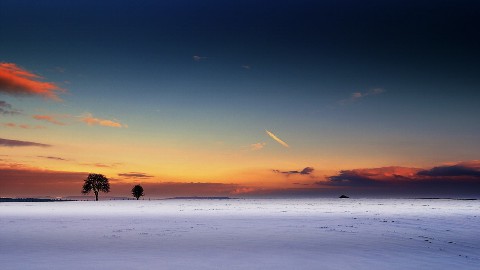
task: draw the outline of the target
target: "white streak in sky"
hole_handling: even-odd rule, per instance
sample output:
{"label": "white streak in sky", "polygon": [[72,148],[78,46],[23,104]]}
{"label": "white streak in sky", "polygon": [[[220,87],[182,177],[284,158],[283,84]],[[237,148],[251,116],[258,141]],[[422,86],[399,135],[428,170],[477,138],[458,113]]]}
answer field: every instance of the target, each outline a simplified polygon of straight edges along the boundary
{"label": "white streak in sky", "polygon": [[265,130],[268,135],[273,139],[283,146],[287,148],[289,148],[289,145],[285,142],[279,138],[274,134],[271,132],[267,130]]}

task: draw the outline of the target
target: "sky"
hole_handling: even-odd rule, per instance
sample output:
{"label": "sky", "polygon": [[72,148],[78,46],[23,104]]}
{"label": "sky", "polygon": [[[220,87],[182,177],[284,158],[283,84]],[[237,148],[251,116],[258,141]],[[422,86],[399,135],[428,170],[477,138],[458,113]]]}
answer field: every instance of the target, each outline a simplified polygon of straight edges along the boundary
{"label": "sky", "polygon": [[354,196],[478,196],[480,185],[480,64],[480,36],[480,3],[476,1],[249,1],[46,1],[2,0],[0,6],[0,197],[80,196],[81,186],[88,173],[102,173],[111,180],[111,196],[128,196],[132,185],[143,184],[146,197],[159,198],[178,196],[335,196],[345,193]]}

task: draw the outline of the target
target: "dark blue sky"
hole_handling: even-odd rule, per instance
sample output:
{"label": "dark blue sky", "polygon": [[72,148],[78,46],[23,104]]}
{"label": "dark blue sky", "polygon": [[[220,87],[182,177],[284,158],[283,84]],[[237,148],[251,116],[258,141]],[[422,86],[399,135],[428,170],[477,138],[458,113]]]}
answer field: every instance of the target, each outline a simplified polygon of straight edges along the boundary
{"label": "dark blue sky", "polygon": [[478,74],[479,44],[478,29],[480,4],[476,1],[263,1],[240,1],[236,3],[221,1],[86,1],[72,3],[68,1],[1,1],[1,15],[2,53],[9,59],[19,57],[41,60],[46,57],[61,66],[73,61],[90,66],[86,61],[96,59],[98,64],[129,64],[154,69],[162,62],[174,70],[182,68],[182,56],[189,60],[193,54],[211,57],[221,69],[246,65],[267,67],[271,70],[266,75],[274,76],[288,72],[294,76],[313,77],[323,74],[327,78],[375,85],[393,79],[417,82],[427,81],[425,77],[436,77],[444,82],[470,80]]}
{"label": "dark blue sky", "polygon": [[[92,68],[90,62],[94,59],[97,66],[138,66],[138,76],[148,70],[154,73],[162,64],[171,70],[185,73],[183,59],[190,60],[192,55],[207,56],[215,63],[202,75],[208,75],[215,67],[226,72],[242,65],[260,66],[267,70],[265,76],[273,77],[288,74],[295,79],[308,82],[320,76],[327,83],[357,84],[357,87],[376,86],[395,80],[428,85],[433,76],[438,84],[451,83],[478,84],[474,79],[479,71],[478,65],[480,40],[478,34],[480,4],[476,1],[251,1],[232,3],[224,1],[85,1],[73,3],[69,1],[1,1],[1,25],[2,43],[0,48],[5,59],[18,61],[18,57],[28,58],[30,62],[47,59],[54,64],[65,66],[72,62]],[[133,71],[119,68],[129,74]]]}

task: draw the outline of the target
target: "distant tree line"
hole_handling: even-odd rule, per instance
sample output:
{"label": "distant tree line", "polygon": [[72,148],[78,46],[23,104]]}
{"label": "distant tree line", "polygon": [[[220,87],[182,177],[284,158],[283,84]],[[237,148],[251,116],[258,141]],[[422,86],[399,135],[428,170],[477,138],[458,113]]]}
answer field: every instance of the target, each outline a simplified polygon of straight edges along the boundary
{"label": "distant tree line", "polygon": [[0,202],[51,202],[68,201],[72,201],[74,200],[60,199],[56,199],[38,198],[0,198]]}

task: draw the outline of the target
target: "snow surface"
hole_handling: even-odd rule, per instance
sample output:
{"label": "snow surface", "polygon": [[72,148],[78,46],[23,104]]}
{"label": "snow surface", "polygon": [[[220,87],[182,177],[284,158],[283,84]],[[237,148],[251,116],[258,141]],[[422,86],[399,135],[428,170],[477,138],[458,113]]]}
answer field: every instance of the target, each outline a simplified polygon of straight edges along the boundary
{"label": "snow surface", "polygon": [[69,202],[16,202],[0,203],[0,269],[6,269],[480,269],[480,201],[445,200],[375,199],[237,199],[231,200],[188,200]]}

